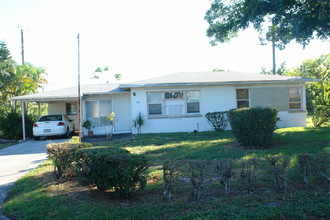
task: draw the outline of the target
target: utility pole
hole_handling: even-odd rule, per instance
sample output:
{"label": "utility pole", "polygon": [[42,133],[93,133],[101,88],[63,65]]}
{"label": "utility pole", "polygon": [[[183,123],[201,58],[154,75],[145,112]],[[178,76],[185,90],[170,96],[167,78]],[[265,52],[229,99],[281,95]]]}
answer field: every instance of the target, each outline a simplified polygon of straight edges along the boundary
{"label": "utility pole", "polygon": [[23,27],[20,25],[18,25],[18,27],[21,31],[21,48],[22,62],[22,66],[24,63],[24,33],[23,35],[24,32]]}
{"label": "utility pole", "polygon": [[272,38],[272,53],[273,69],[273,75],[276,75],[276,63],[275,50],[276,46],[275,42],[276,44],[275,34],[275,30],[274,30],[275,28],[274,23],[272,18],[272,20],[271,32]]}
{"label": "utility pole", "polygon": [[78,129],[79,142],[81,142],[81,135],[82,137],[81,132],[81,105],[80,88],[80,36],[79,33],[77,37],[78,43],[78,104],[77,108],[78,112],[78,123],[79,131]]}
{"label": "utility pole", "polygon": [[272,41],[272,52],[273,66],[273,75],[276,75],[276,63],[275,50],[276,46],[275,48],[275,40],[273,36]]}

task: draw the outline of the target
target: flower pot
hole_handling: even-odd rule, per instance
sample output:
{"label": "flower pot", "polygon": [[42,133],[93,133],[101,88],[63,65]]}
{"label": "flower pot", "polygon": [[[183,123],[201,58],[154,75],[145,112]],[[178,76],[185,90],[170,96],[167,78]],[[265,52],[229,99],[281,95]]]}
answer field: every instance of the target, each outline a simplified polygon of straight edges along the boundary
{"label": "flower pot", "polygon": [[88,136],[93,136],[93,131],[88,131]]}

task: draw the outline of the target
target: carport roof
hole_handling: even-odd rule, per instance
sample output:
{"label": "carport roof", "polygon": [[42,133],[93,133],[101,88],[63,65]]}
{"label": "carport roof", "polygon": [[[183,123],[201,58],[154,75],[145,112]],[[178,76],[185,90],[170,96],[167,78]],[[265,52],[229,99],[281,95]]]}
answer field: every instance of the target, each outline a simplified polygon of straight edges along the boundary
{"label": "carport roof", "polygon": [[[19,96],[11,98],[11,100],[22,101],[30,101],[43,102],[67,100],[77,100],[78,98],[78,89],[76,85],[75,87],[73,87],[61,89],[39,93],[21,96]],[[112,94],[116,94],[129,93],[129,91],[125,91],[121,89],[120,89],[118,84],[91,84],[89,85],[81,85],[81,96],[86,95],[97,95]]]}

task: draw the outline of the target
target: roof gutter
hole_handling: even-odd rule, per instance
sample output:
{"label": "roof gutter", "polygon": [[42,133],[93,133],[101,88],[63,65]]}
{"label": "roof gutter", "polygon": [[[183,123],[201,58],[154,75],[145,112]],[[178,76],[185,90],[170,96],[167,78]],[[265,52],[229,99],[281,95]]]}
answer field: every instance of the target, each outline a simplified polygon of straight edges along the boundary
{"label": "roof gutter", "polygon": [[229,85],[241,85],[262,84],[276,84],[281,83],[285,84],[296,83],[305,83],[318,82],[321,80],[317,79],[310,79],[306,80],[302,79],[300,80],[289,80],[281,81],[277,80],[267,81],[242,81],[222,82],[212,82],[192,83],[156,83],[136,84],[125,84],[119,85],[119,88],[124,89],[135,88],[156,87],[160,87],[181,86],[200,86]]}

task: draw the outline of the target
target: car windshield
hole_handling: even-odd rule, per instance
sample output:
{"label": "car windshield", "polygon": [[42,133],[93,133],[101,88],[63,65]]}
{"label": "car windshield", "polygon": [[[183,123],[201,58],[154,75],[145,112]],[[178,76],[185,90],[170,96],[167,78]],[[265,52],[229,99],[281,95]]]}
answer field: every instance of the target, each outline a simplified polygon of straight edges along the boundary
{"label": "car windshield", "polygon": [[42,121],[62,121],[62,116],[60,115],[49,115],[45,116],[43,116],[39,119],[40,123]]}

